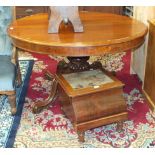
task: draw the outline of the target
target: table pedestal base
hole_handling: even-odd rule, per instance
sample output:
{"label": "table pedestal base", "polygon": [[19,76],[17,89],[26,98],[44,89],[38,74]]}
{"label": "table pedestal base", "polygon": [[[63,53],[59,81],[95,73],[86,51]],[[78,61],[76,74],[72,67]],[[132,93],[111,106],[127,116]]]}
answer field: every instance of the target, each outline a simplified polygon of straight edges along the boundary
{"label": "table pedestal base", "polygon": [[52,82],[51,89],[50,93],[47,99],[44,100],[46,101],[39,101],[35,102],[32,109],[33,113],[36,113],[34,114],[41,112],[41,109],[42,111],[44,107],[45,108],[50,104],[51,104],[56,100],[58,96],[58,92],[57,87],[58,83],[55,78],[54,75],[49,72],[46,72],[45,77]]}
{"label": "table pedestal base", "polygon": [[60,61],[57,68],[57,73],[62,73],[60,74],[67,73],[65,74],[70,73],[85,71],[92,69],[100,69],[102,68],[102,64],[98,61],[93,62],[95,63],[89,64],[87,61],[89,60],[89,56],[84,56],[86,57],[67,57],[69,61],[69,63],[67,63],[64,61]]}
{"label": "table pedestal base", "polygon": [[[41,110],[54,102],[59,95],[60,93],[60,97],[61,99],[63,95],[61,92],[60,86],[56,78],[57,77],[61,74],[67,74],[71,73],[84,71],[91,70],[99,69],[104,70],[101,63],[98,61],[95,62],[91,64],[88,63],[89,57],[68,57],[69,62],[67,63],[64,61],[60,61],[57,67],[57,71],[56,75],[54,75],[48,72],[45,75],[48,80],[51,80],[52,84],[50,94],[48,98],[44,101],[39,101],[34,104],[33,109],[33,113],[37,113],[41,111]],[[75,122],[74,127],[77,132],[80,143],[84,141],[84,131],[101,125],[108,124],[115,122],[119,122],[117,124],[117,131],[120,132],[122,131],[123,121],[126,120],[127,120],[127,113],[125,110],[122,112],[117,113],[119,114],[112,114],[106,117],[101,117],[92,121],[86,121],[83,123],[76,123]],[[126,106],[125,101],[124,102],[122,97],[118,100],[122,99],[121,106],[121,107],[125,107]],[[118,95],[118,98],[122,95],[120,92]],[[67,115],[68,111],[64,110]],[[110,101],[112,96],[109,98],[108,98]],[[104,109],[103,111],[100,113],[104,113]],[[103,95],[103,100],[105,100],[104,97]],[[116,100],[112,101],[115,102],[115,101]],[[66,104],[65,101],[64,104]],[[88,108],[84,109],[87,110],[87,109]],[[80,101],[83,102],[85,101]]]}
{"label": "table pedestal base", "polygon": [[[63,60],[58,63],[57,69],[57,73],[62,73],[60,74],[66,73],[70,73],[84,71],[92,69],[100,69],[102,68],[102,64],[98,61],[94,62],[95,63],[89,64],[87,61],[89,60],[89,56],[84,56],[86,57],[67,57],[69,61],[69,63],[67,63],[64,61]],[[57,88],[58,83],[56,79],[55,80],[55,75],[54,75],[47,71],[45,75],[46,78],[52,82],[51,90],[48,98],[44,101],[38,101],[34,103],[32,111],[34,112],[32,113],[37,113],[41,112],[42,109],[47,107],[48,105],[53,103],[55,101],[59,94]]]}

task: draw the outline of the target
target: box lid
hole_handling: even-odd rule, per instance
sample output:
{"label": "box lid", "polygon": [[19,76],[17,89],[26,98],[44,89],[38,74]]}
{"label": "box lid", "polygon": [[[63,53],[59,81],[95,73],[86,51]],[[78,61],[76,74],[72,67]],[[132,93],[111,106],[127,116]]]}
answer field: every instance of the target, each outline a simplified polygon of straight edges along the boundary
{"label": "box lid", "polygon": [[100,70],[101,69],[97,69],[95,70],[91,70],[79,72],[66,74],[59,74],[56,76],[59,83],[67,94],[70,96],[77,96],[92,93],[109,89],[111,88],[122,87],[124,84],[113,76],[104,71]]}

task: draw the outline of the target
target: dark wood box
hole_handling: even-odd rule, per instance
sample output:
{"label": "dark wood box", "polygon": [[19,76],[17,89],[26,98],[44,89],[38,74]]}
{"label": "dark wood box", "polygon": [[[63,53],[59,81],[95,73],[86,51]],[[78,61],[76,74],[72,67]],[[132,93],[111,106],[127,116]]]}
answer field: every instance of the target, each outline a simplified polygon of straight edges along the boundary
{"label": "dark wood box", "polygon": [[[59,99],[62,105],[63,110],[68,118],[70,119],[78,133],[81,133],[89,129],[108,124],[115,122],[127,120],[128,116],[127,110],[127,106],[123,97],[123,93],[122,89],[124,85],[123,83],[111,75],[107,73],[103,72],[106,76],[112,80],[112,81],[104,84],[98,85],[88,86],[84,88],[73,88],[72,84],[61,74],[57,74],[56,77],[57,81],[58,79],[59,87],[59,93],[60,91]],[[74,78],[79,78],[76,74]],[[95,78],[94,75],[93,78]]]}

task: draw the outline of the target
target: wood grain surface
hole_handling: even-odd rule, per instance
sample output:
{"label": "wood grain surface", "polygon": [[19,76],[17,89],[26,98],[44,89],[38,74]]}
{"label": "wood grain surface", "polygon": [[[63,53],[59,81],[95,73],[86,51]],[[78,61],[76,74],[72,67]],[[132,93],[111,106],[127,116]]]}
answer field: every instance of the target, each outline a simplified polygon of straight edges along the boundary
{"label": "wood grain surface", "polygon": [[45,13],[37,14],[25,17],[13,22],[8,29],[8,33],[12,39],[13,44],[18,47],[31,52],[35,52],[47,54],[66,56],[80,56],[101,55],[107,53],[113,53],[125,51],[129,49],[136,48],[140,46],[144,42],[145,36],[147,32],[147,27],[142,23],[138,21],[125,16],[118,15],[114,14],[109,14],[93,12],[80,12],[80,17],[84,27],[84,32],[80,33],[74,33],[71,25],[66,26],[62,24],[60,27],[60,34],[48,34],[48,15]]}

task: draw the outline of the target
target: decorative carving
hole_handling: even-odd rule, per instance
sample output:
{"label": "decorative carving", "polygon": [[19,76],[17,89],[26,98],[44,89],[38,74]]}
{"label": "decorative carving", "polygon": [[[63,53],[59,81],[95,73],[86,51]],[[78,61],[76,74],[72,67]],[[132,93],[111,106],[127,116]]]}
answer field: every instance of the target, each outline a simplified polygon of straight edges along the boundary
{"label": "decorative carving", "polygon": [[53,75],[54,74],[52,74],[49,72],[48,71],[45,75],[46,79],[50,80],[52,83],[50,94],[48,98],[44,101],[39,101],[34,103],[33,108],[33,113],[37,113],[41,112],[42,109],[47,107],[49,104],[50,103],[52,103],[57,99],[58,95],[58,91],[57,89],[58,83]]}
{"label": "decorative carving", "polygon": [[58,33],[59,29],[59,27],[62,21],[65,23],[63,24],[68,24],[69,20],[72,24],[74,29],[74,32],[83,32],[83,26],[80,19],[78,10],[78,6],[50,6],[50,12],[51,10],[49,21],[48,29],[48,33]]}
{"label": "decorative carving", "polygon": [[86,57],[67,57],[69,61],[67,64],[65,61],[60,61],[57,67],[57,72],[60,73],[70,73],[84,71],[92,69],[101,69],[103,68],[101,63],[98,61],[96,61],[91,64],[90,65],[87,61],[89,60],[89,56],[84,56]]}
{"label": "decorative carving", "polygon": [[89,56],[85,56],[87,57],[67,57],[69,61],[69,63],[63,62],[65,61],[60,61],[57,68],[57,72],[60,73],[67,73],[76,72],[88,70],[90,69],[90,65],[87,61],[89,60]]}
{"label": "decorative carving", "polygon": [[[102,66],[102,64],[98,61],[94,62],[93,64],[89,64],[87,61],[89,60],[89,56],[87,57],[68,57],[69,63],[67,63],[64,61],[60,61],[57,67],[57,73],[70,73],[84,71],[92,69],[103,69]],[[45,78],[53,82],[52,83],[50,94],[48,98],[44,101],[39,101],[34,103],[33,108],[33,113],[37,113],[41,112],[42,109],[46,107],[50,104],[54,102],[57,99],[58,95],[58,83],[54,76],[54,75],[47,71],[45,75]]]}

